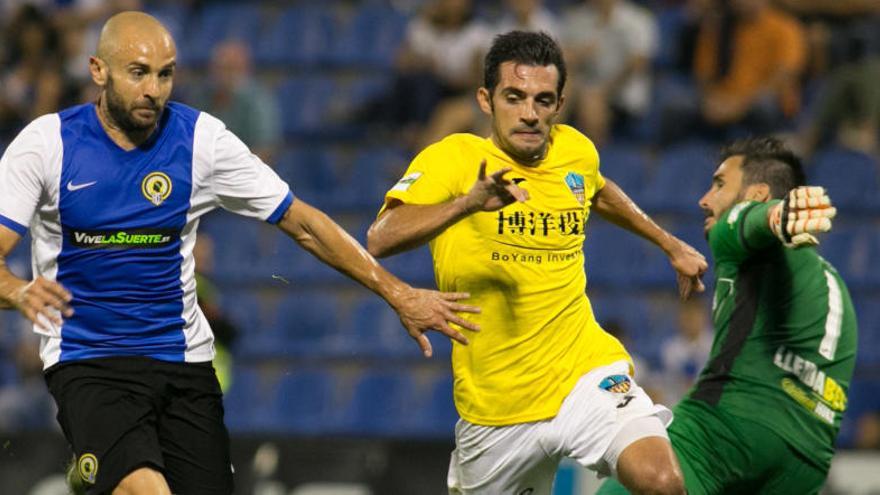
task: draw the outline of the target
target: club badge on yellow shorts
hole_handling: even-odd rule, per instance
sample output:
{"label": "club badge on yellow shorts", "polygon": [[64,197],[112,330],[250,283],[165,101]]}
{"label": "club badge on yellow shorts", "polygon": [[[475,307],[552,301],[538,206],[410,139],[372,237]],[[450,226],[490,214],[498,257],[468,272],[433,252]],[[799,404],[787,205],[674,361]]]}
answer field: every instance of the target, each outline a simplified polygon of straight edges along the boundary
{"label": "club badge on yellow shorts", "polygon": [[79,475],[84,482],[91,484],[95,483],[98,470],[98,462],[95,456],[89,452],[80,456],[77,465]]}
{"label": "club badge on yellow shorts", "polygon": [[170,178],[165,174],[161,172],[152,172],[145,177],[142,182],[142,192],[145,198],[149,200],[154,206],[159,206],[170,194],[172,190],[172,183]]}

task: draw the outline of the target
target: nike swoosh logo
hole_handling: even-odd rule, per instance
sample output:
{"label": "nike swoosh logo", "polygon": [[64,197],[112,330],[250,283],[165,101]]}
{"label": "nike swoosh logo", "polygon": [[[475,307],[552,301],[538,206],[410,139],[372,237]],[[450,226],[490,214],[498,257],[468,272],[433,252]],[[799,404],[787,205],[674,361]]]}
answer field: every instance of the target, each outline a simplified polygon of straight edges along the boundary
{"label": "nike swoosh logo", "polygon": [[71,181],[69,181],[67,185],[67,190],[72,192],[89,187],[97,183],[97,181],[87,182],[89,183],[77,184],[76,185]]}

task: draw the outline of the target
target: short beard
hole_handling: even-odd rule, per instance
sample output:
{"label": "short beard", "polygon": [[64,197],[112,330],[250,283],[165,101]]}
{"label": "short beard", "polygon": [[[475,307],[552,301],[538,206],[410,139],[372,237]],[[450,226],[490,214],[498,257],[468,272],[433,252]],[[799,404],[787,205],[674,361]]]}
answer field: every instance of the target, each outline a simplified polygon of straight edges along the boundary
{"label": "short beard", "polygon": [[110,118],[117,127],[127,134],[137,134],[151,131],[161,117],[162,108],[157,113],[157,121],[151,124],[141,124],[137,122],[132,118],[131,114],[118,94],[114,90],[113,78],[108,75],[108,79],[105,88],[104,94],[106,101],[106,108]]}

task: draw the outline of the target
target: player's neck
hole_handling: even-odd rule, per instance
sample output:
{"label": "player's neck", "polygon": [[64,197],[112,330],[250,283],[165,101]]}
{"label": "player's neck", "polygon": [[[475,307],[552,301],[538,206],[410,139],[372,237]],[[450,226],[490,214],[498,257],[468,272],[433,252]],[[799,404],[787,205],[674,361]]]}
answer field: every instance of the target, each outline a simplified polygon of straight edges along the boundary
{"label": "player's neck", "polygon": [[503,146],[500,141],[494,133],[492,133],[490,139],[494,146],[505,154],[516,163],[525,167],[533,168],[537,167],[546,156],[547,152],[546,146],[542,153],[533,157],[527,158],[519,155]]}
{"label": "player's neck", "polygon": [[106,99],[103,96],[98,99],[97,105],[97,115],[102,127],[110,139],[121,148],[126,151],[131,151],[147,141],[155,130],[158,124],[144,130],[126,131],[113,119],[107,107]]}

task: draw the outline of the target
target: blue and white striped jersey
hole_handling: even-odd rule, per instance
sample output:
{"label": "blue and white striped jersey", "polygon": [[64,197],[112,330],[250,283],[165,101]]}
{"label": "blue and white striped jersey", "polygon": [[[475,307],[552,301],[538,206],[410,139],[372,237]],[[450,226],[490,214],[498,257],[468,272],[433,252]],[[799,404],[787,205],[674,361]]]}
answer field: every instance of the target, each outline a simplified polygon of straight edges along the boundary
{"label": "blue and white striped jersey", "polygon": [[127,152],[111,141],[98,120],[95,104],[90,103],[38,118],[17,135],[0,160],[0,223],[23,235],[29,228],[32,239],[33,274],[60,282],[72,293],[74,314],[59,327],[43,318],[49,330],[33,329],[42,335],[41,355],[45,369],[58,362],[123,355],[147,356],[168,361],[204,362],[214,358],[213,335],[196,302],[193,250],[200,216],[218,207],[275,224],[294,200],[288,186],[215,117],[178,103],[168,103],[159,125],[146,144]]}

